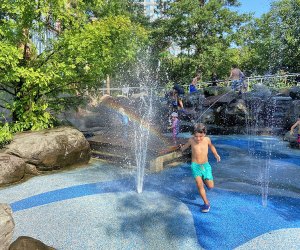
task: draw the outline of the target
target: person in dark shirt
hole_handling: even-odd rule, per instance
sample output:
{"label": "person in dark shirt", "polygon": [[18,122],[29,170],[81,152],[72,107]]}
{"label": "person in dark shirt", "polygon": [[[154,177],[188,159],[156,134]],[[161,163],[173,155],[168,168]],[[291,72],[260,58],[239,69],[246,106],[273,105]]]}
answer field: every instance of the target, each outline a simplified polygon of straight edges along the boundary
{"label": "person in dark shirt", "polygon": [[183,98],[185,93],[184,88],[177,83],[175,83],[173,87],[174,95],[177,95],[178,105],[179,108],[181,109],[185,108],[183,106]]}
{"label": "person in dark shirt", "polygon": [[218,82],[217,78],[217,74],[214,72],[211,77],[212,86],[217,86],[217,82]]}

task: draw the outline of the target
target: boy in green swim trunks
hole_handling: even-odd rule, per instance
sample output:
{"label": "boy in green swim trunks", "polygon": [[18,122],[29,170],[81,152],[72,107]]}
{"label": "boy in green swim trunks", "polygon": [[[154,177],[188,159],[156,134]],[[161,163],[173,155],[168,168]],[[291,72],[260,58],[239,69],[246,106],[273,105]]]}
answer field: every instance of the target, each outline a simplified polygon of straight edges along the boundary
{"label": "boy in green swim trunks", "polygon": [[186,144],[180,146],[181,150],[183,151],[190,147],[192,151],[192,160],[191,167],[192,173],[195,179],[200,195],[204,202],[201,211],[204,212],[208,212],[210,208],[210,204],[207,198],[205,189],[204,184],[209,188],[213,188],[214,184],[211,167],[208,161],[208,147],[212,151],[218,163],[221,160],[218,154],[216,149],[212,143],[209,137],[206,137],[206,129],[204,124],[200,124],[196,125],[193,132],[193,137],[190,138]]}

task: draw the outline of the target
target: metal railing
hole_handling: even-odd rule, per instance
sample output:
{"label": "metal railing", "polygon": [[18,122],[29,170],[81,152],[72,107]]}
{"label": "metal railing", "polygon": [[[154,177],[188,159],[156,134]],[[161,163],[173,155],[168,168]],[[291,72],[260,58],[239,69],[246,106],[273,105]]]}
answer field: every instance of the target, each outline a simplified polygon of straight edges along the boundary
{"label": "metal railing", "polygon": [[99,91],[103,95],[107,94],[113,96],[123,96],[128,97],[134,95],[141,95],[144,93],[146,96],[150,90],[154,91],[155,94],[157,94],[162,91],[164,92],[164,88],[162,87],[158,87],[154,88],[148,87],[142,86],[144,87],[131,87],[127,86],[129,87],[110,88],[100,88],[96,91],[99,93]]}
{"label": "metal railing", "polygon": [[[247,87],[248,91],[252,89],[254,84],[261,84],[271,88],[279,88],[290,87],[297,84],[298,86],[300,83],[300,73],[289,73],[291,74],[279,75],[271,75],[259,76],[245,77],[244,82]],[[117,96],[119,95],[128,97],[135,94],[139,94],[143,92],[148,93],[150,87],[134,87],[124,86],[126,87],[112,88],[101,88],[97,90],[98,94],[99,92],[103,95],[108,94],[108,95]],[[201,82],[197,84],[197,89],[202,89],[206,87],[213,86],[215,82],[218,87],[219,86],[226,87],[231,86],[232,81],[227,79],[228,80],[217,80],[216,82],[209,81],[205,82]],[[155,92],[160,94],[165,93],[168,89],[161,87],[153,89]],[[189,85],[190,84],[181,85],[184,87],[186,93],[188,93]]]}
{"label": "metal railing", "polygon": [[[296,79],[300,77],[300,73],[289,73],[291,74],[277,75],[272,75],[258,76],[246,77],[244,80],[245,85],[247,86],[248,90],[252,89],[253,85],[257,84],[261,84],[271,88],[275,88],[290,87],[296,84],[300,84],[300,79]],[[205,87],[213,86],[214,82],[217,86],[231,86],[231,80],[218,80],[215,82],[210,81],[198,83],[197,86],[198,89],[201,89]],[[188,90],[189,85],[184,85],[184,89]]]}

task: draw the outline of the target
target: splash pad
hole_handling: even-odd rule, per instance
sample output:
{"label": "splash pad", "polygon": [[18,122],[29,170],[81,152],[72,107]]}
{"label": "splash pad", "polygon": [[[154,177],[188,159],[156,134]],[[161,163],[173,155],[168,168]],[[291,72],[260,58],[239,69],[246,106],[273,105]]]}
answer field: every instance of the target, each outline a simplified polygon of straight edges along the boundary
{"label": "splash pad", "polygon": [[[268,149],[264,147],[266,141],[274,143],[279,142],[277,137],[251,138],[251,143],[255,143],[257,150],[253,158],[248,153],[249,138],[245,136],[211,136],[223,160],[217,164],[209,154],[214,173],[216,188],[207,192],[212,204],[211,211],[205,215],[200,212],[201,200],[190,172],[189,163],[178,163],[175,167],[167,168],[157,174],[145,169],[143,192],[138,194],[136,190],[136,169],[123,168],[119,165],[112,165],[95,159],[85,168],[66,171],[52,175],[38,176],[25,183],[6,189],[0,190],[0,194],[12,207],[16,224],[15,237],[19,235],[29,235],[59,249],[66,249],[125,248],[163,249],[168,246],[184,249],[231,249],[235,248],[250,249],[258,243],[268,247],[277,247],[281,244],[297,248],[300,223],[299,182],[299,151],[286,148],[284,143],[272,151],[267,207],[262,205],[261,185],[259,163],[268,159]],[[275,246],[274,237],[281,239],[281,243]],[[56,227],[58,222],[65,226]],[[48,185],[41,185],[47,181]],[[59,210],[60,216],[56,216]]]}
{"label": "splash pad", "polygon": [[[1,196],[12,206],[17,227],[15,237],[19,235],[29,235],[42,240],[42,241],[59,249],[95,249],[99,248],[158,249],[174,248],[187,249],[251,249],[259,242],[263,241],[264,246],[275,248],[282,245],[299,248],[300,207],[299,196],[299,150],[291,149],[276,136],[261,136],[249,133],[248,135],[230,136],[220,136],[210,135],[222,159],[218,165],[210,155],[210,159],[214,173],[216,188],[208,192],[212,205],[210,213],[206,215],[200,213],[201,200],[190,172],[189,163],[178,163],[171,168],[167,168],[158,173],[153,173],[146,167],[144,171],[142,192],[137,192],[137,168],[126,168],[125,163],[111,164],[100,161],[94,161],[85,168],[68,171],[49,176],[38,176],[23,184],[0,191]],[[155,144],[151,147],[151,137],[155,137],[149,128],[148,131],[150,136],[147,155],[151,154],[151,149],[156,149]],[[117,144],[123,143],[127,148],[132,146],[126,141],[116,142],[116,138],[122,138],[122,132],[119,137],[109,139]],[[189,134],[182,134],[182,139],[186,140]],[[63,222],[64,227],[57,228],[57,224]],[[279,244],[274,238],[281,239]],[[56,215],[59,210],[60,218]]]}

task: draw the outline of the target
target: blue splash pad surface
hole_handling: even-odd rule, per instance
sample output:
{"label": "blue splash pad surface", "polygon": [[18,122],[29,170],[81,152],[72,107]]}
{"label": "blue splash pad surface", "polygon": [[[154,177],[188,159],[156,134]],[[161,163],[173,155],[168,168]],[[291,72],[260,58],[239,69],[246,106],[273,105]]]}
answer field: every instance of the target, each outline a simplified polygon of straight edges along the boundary
{"label": "blue splash pad surface", "polygon": [[276,138],[262,137],[262,139],[258,140],[254,138],[251,141],[251,138],[242,138],[236,139],[233,137],[228,137],[225,139],[216,138],[213,142],[217,145],[227,145],[236,147],[245,150],[252,152],[255,157],[264,159],[268,157],[273,158],[271,159],[276,159],[295,164],[300,166],[300,151],[296,149],[293,149],[294,154],[290,152],[291,150],[287,148],[287,144],[283,143],[283,142]]}
{"label": "blue splash pad surface", "polygon": [[[190,173],[189,165],[185,164],[179,168],[165,170],[162,177],[165,188],[160,191],[166,194],[175,197],[179,199],[188,206],[193,216],[198,240],[199,244],[206,249],[233,249],[258,236],[276,229],[287,228],[300,228],[300,199],[285,197],[269,197],[267,207],[261,206],[261,196],[233,192],[217,189],[206,192],[212,204],[210,212],[206,214],[200,213],[200,208],[202,203],[197,190],[193,181],[186,183],[182,176],[187,177]],[[157,189],[154,180],[147,182],[149,189]],[[180,180],[175,182],[172,180]]]}
{"label": "blue splash pad surface", "polygon": [[[300,199],[284,197],[269,196],[267,208],[262,206],[260,196],[223,190],[217,188],[208,192],[207,194],[212,204],[211,211],[206,214],[200,212],[201,201],[193,179],[190,172],[189,164],[184,164],[178,167],[167,169],[157,174],[150,174],[145,176],[144,189],[145,192],[156,192],[181,202],[188,207],[193,218],[198,242],[200,247],[207,249],[231,249],[241,245],[258,236],[276,229],[289,228],[300,228]],[[11,206],[14,212],[21,212],[24,210],[65,200],[96,194],[102,195],[106,193],[127,192],[135,190],[135,181],[133,177],[126,178],[109,181],[72,186],[39,194],[11,203]]]}
{"label": "blue splash pad surface", "polygon": [[[247,151],[255,157],[262,159],[270,158],[274,160],[284,161],[285,162],[294,164],[300,167],[300,150],[294,149],[289,148],[288,143],[283,141],[278,137],[264,136],[234,135],[214,136],[208,135],[211,139],[213,143],[217,148],[219,153],[223,159],[227,159],[230,155],[230,152],[219,147],[225,145],[238,149],[242,150]],[[180,133],[179,137],[187,139],[191,137],[191,133]],[[210,161],[213,157],[210,151],[209,157]]]}

